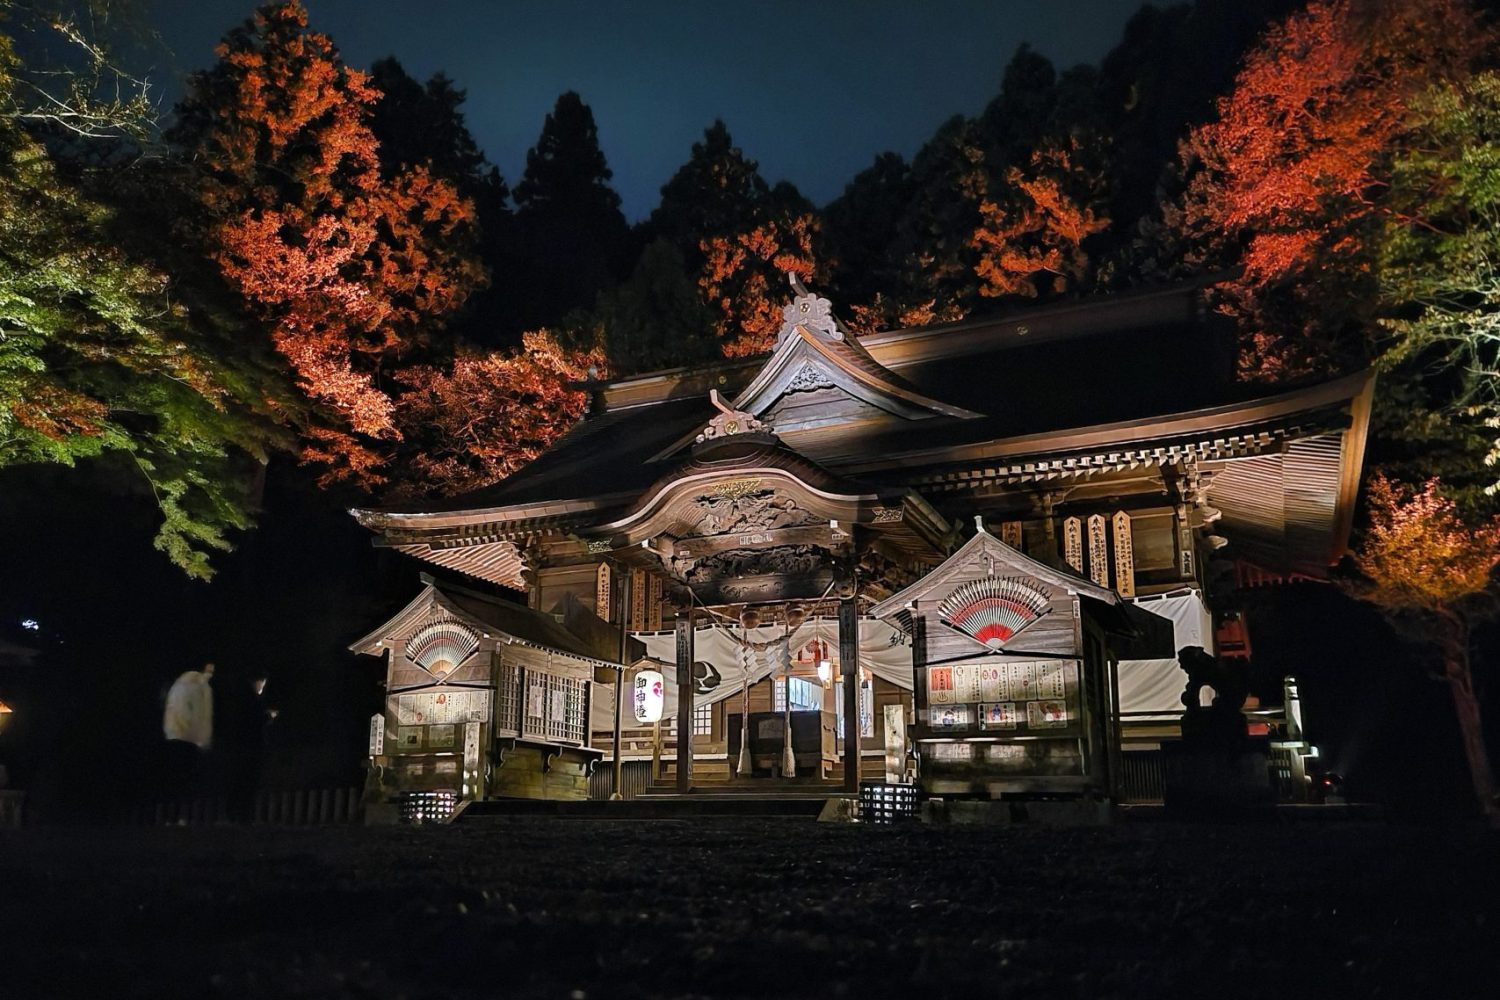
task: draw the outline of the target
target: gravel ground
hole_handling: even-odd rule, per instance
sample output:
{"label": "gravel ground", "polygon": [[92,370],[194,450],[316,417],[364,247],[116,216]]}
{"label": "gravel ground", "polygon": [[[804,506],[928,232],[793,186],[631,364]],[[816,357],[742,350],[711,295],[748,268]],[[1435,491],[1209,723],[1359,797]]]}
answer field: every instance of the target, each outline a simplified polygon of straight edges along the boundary
{"label": "gravel ground", "polygon": [[1333,997],[1493,998],[1500,975],[1500,840],[1477,830],[1425,830],[1354,822],[1245,826],[1128,824],[1106,829],[842,827],[787,820],[629,822],[533,819],[423,828],[0,830],[0,997],[697,997]]}

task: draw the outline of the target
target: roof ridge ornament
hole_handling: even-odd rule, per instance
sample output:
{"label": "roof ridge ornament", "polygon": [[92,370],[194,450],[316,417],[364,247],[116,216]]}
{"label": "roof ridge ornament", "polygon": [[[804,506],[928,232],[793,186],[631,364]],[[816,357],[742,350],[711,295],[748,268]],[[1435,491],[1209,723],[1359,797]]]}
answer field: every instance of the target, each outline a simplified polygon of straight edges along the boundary
{"label": "roof ridge ornament", "polygon": [[788,278],[794,293],[794,300],[782,308],[783,323],[778,335],[778,346],[796,333],[797,327],[803,327],[831,341],[845,341],[845,334],[833,314],[831,300],[815,295],[808,290],[795,272],[788,272]]}
{"label": "roof ridge ornament", "polygon": [[724,401],[716,389],[710,389],[709,397],[711,402],[719,411],[695,438],[695,444],[701,444],[737,435],[764,432],[768,431],[768,426],[749,412],[735,409]]}

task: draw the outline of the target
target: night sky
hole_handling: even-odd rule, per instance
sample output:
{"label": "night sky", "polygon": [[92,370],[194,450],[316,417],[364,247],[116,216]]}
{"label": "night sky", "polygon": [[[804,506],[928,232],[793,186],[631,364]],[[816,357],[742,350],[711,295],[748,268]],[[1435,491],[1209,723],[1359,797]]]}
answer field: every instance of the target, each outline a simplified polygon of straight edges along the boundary
{"label": "night sky", "polygon": [[[1050,3],[862,0],[821,0],[815,3],[766,0],[732,5],[696,2],[397,3],[362,0],[308,0],[312,27],[331,35],[349,63],[362,67],[391,54],[418,80],[442,70],[469,94],[465,110],[472,133],[512,186],[558,94],[575,89],[592,108],[627,218],[636,222],[655,207],[660,187],[688,157],[691,145],[718,116],[770,183],[788,179],[817,204],[825,204],[881,151],[894,150],[909,158],[948,116],[977,114],[998,91],[1003,68],[1019,45],[1027,42],[1061,68],[1099,60],[1116,42],[1141,0],[1056,0]],[[167,108],[180,96],[182,75],[211,64],[217,40],[252,10],[247,0],[155,0],[155,21],[170,52],[153,76]]]}

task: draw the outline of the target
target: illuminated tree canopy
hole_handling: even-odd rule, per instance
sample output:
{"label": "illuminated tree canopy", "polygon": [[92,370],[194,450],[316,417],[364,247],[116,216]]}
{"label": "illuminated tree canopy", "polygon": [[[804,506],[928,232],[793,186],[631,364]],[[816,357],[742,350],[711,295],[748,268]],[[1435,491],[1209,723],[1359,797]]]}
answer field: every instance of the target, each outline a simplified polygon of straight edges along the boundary
{"label": "illuminated tree canopy", "polygon": [[1494,614],[1493,574],[1500,561],[1500,517],[1476,524],[1466,522],[1451,499],[1442,496],[1435,478],[1414,491],[1405,490],[1379,475],[1371,482],[1367,497],[1371,520],[1356,563],[1368,582],[1355,592],[1381,610],[1401,632],[1436,647],[1442,662],[1442,674],[1452,692],[1477,799],[1491,825],[1500,827],[1500,795],[1486,745],[1471,655],[1471,634],[1476,621]]}
{"label": "illuminated tree canopy", "polygon": [[1481,488],[1493,497],[1500,482],[1500,345],[1500,75],[1488,71],[1465,81],[1438,86],[1416,104],[1413,137],[1394,164],[1389,212],[1378,272],[1389,315],[1382,321],[1392,337],[1385,364],[1404,382],[1420,384],[1420,396],[1407,400],[1409,416],[1403,423],[1420,448],[1420,460],[1431,466],[1437,449],[1456,484]]}
{"label": "illuminated tree canopy", "polygon": [[258,465],[292,441],[284,424],[297,402],[268,353],[246,344],[232,317],[206,315],[188,306],[169,275],[132,256],[111,239],[117,214],[60,173],[45,148],[26,133],[14,94],[16,61],[8,38],[0,34],[0,106],[12,109],[0,118],[0,465],[102,458],[124,463],[129,474],[144,479],[162,515],[154,544],[193,577],[210,577],[209,554],[230,548],[230,532],[252,524],[251,486]]}
{"label": "illuminated tree canopy", "polygon": [[307,13],[297,2],[267,6],[224,39],[215,68],[195,75],[171,137],[194,168],[201,213],[196,234],[226,278],[265,323],[309,398],[334,410],[339,420],[314,434],[307,455],[328,465],[330,480],[349,476],[374,485],[384,478],[378,440],[400,437],[393,420],[394,403],[380,383],[380,371],[410,355],[485,279],[483,267],[472,252],[472,206],[451,184],[419,166],[383,177],[370,120],[378,95],[363,74],[344,65],[330,39],[307,29]]}
{"label": "illuminated tree canopy", "polygon": [[[95,378],[107,372],[185,366],[157,406],[184,415],[192,400],[208,400],[218,431],[165,430],[140,468],[169,469],[164,450],[219,449],[229,464],[292,443],[324,480],[380,496],[457,493],[494,483],[527,462],[582,414],[583,395],[565,388],[593,367],[616,375],[766,352],[774,343],[791,271],[834,300],[854,334],[984,316],[1028,300],[1048,302],[1215,273],[1216,306],[1239,323],[1242,378],[1290,381],[1379,362],[1385,366],[1374,456],[1394,477],[1417,483],[1436,473],[1466,508],[1480,509],[1496,453],[1495,259],[1497,83],[1479,70],[1495,48],[1492,22],[1464,0],[1425,3],[1245,0],[1239,18],[1216,17],[1212,5],[1141,11],[1100,66],[1059,68],[1024,45],[1003,64],[999,90],[981,113],[943,121],[910,158],[884,152],[829,205],[815,208],[787,181],[771,182],[722,121],[711,122],[662,189],[659,206],[633,229],[623,216],[592,108],[579,93],[558,96],[512,189],[500,176],[463,121],[464,91],[441,72],[419,83],[392,56],[364,71],[349,65],[296,0],[269,4],[225,36],[214,63],[193,76],[165,148],[137,162],[59,171],[60,136],[155,141],[142,83],[103,46],[83,46],[76,86],[47,96],[47,73],[5,56],[5,197],[16,270],[5,289],[16,330],[3,345],[8,463],[137,449],[164,423],[119,415],[152,410],[143,399],[121,408]],[[58,365],[51,353],[101,326],[61,318],[71,309],[127,330],[103,367]],[[165,509],[194,496],[225,525],[248,523],[244,505],[205,497],[244,479],[228,468],[189,488],[156,486]],[[64,1],[3,6],[70,32]],[[87,290],[41,317],[46,283]],[[131,208],[155,184],[170,209]],[[176,555],[226,539],[214,530]],[[49,243],[79,252],[43,262]]]}
{"label": "illuminated tree canopy", "polygon": [[1333,366],[1361,363],[1368,358],[1373,259],[1393,157],[1405,141],[1414,100],[1436,81],[1464,77],[1490,36],[1465,0],[1439,0],[1418,4],[1318,0],[1267,30],[1247,59],[1230,92],[1218,101],[1217,118],[1191,131],[1180,152],[1190,177],[1176,222],[1190,247],[1188,258],[1204,267],[1238,267],[1240,277],[1222,286],[1221,309],[1238,320],[1244,336],[1240,368],[1249,377],[1271,380],[1300,377]]}

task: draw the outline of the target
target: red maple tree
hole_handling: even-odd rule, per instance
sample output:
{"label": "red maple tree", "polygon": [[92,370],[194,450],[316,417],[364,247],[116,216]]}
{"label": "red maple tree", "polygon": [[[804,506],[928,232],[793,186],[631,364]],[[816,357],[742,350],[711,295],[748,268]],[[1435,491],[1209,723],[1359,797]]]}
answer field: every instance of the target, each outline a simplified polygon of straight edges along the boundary
{"label": "red maple tree", "polygon": [[781,310],[787,299],[785,274],[794,272],[805,281],[813,281],[815,269],[813,243],[818,228],[816,218],[810,213],[796,213],[780,219],[769,219],[742,233],[727,237],[713,237],[700,244],[707,261],[698,283],[716,319],[716,328],[725,357],[746,357],[772,350],[782,322]]}
{"label": "red maple tree", "polygon": [[538,456],[584,415],[587,393],[568,388],[568,384],[604,370],[603,350],[567,350],[547,330],[525,333],[519,350],[489,353],[461,350],[450,367],[412,366],[398,376],[409,388],[397,398],[397,422],[407,433],[402,462],[403,479],[394,492],[406,498],[428,492],[456,495],[498,482]]}
{"label": "red maple tree", "polygon": [[450,184],[417,167],[383,178],[369,116],[378,96],[363,73],[345,66],[329,37],[307,30],[307,12],[296,0],[265,6],[218,47],[219,63],[194,77],[172,136],[197,168],[198,234],[230,283],[271,330],[273,342],[290,363],[308,397],[331,408],[337,420],[310,432],[304,457],[330,465],[326,479],[351,478],[368,486],[380,481],[385,452],[379,441],[399,437],[392,398],[381,387],[380,374],[419,344],[486,279],[473,250],[473,206]]}
{"label": "red maple tree", "polygon": [[1238,318],[1246,338],[1241,370],[1252,376],[1274,378],[1300,374],[1328,361],[1349,315],[1358,311],[1369,269],[1367,227],[1379,207],[1392,154],[1407,123],[1411,100],[1434,81],[1461,75],[1486,45],[1487,35],[1466,0],[1427,0],[1423,3],[1317,0],[1269,30],[1247,58],[1231,92],[1219,101],[1217,119],[1193,130],[1180,151],[1190,178],[1176,224],[1196,249],[1194,260],[1214,266],[1238,265],[1241,276],[1222,287],[1222,310]]}
{"label": "red maple tree", "polygon": [[1013,295],[1032,297],[1051,291],[1061,292],[1083,277],[1089,261],[1082,245],[1087,238],[1108,228],[1109,219],[1095,208],[1101,201],[1095,180],[1075,164],[1075,156],[1069,150],[1050,148],[1034,152],[1028,172],[1012,167],[1006,175],[1006,197],[1002,200],[986,198],[979,205],[981,221],[970,243],[981,252],[975,268],[981,280],[980,294],[989,297]]}

